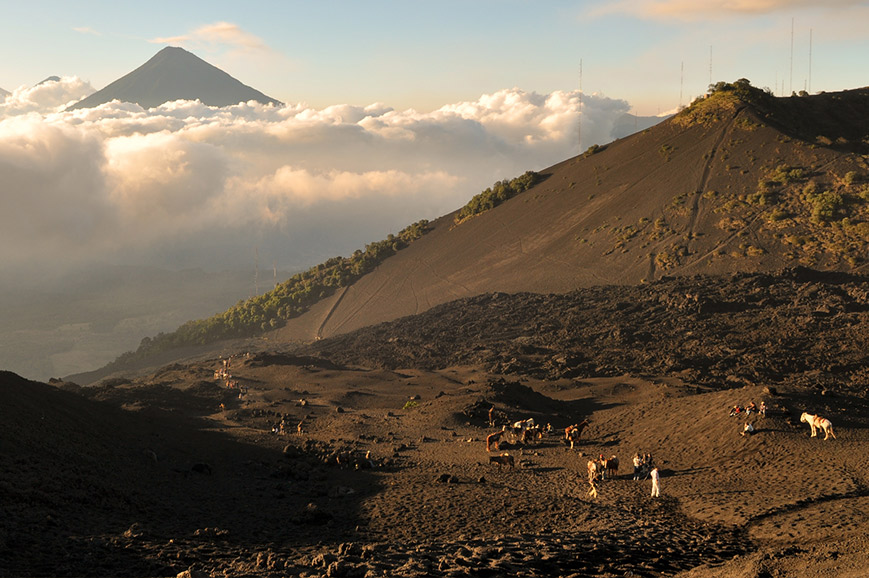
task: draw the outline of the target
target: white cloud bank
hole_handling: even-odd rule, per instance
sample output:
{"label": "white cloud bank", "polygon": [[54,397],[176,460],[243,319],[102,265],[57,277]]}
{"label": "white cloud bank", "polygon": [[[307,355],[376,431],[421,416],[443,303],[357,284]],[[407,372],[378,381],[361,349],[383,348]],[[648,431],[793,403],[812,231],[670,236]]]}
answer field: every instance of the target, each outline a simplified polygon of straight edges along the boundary
{"label": "white cloud bank", "polygon": [[0,121],[5,117],[19,115],[31,112],[43,113],[60,111],[96,91],[90,84],[76,77],[64,77],[58,80],[47,80],[31,87],[20,87],[5,97],[5,101],[0,100]]}
{"label": "white cloud bank", "polygon": [[299,104],[276,107],[251,102],[223,108],[208,107],[196,101],[177,101],[147,111],[134,104],[113,102],[96,108],[64,112],[65,106],[93,90],[77,78],[66,78],[29,89],[19,89],[0,103],[0,179],[4,208],[0,215],[0,267],[55,267],[93,262],[215,267],[248,266],[255,246],[265,258],[283,267],[308,265],[328,255],[345,254],[421,218],[435,218],[462,206],[470,197],[499,179],[513,177],[529,169],[541,169],[574,155],[592,144],[609,142],[614,122],[630,109],[626,102],[593,95],[583,95],[583,146],[577,144],[579,100],[578,92],[528,93],[515,88],[480,97],[477,101],[448,105],[429,113],[398,111],[381,104],[367,106],[337,105],[318,110]]}

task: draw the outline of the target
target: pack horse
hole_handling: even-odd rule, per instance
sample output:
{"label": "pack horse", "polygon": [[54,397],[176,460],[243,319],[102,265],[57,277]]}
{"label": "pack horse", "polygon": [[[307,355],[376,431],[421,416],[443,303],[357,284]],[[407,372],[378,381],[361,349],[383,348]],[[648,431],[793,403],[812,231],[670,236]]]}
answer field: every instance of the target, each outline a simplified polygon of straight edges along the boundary
{"label": "pack horse", "polygon": [[827,419],[817,415],[813,415],[805,412],[801,416],[800,421],[803,423],[809,423],[811,430],[811,437],[816,437],[818,429],[822,429],[825,435],[824,440],[828,440],[831,436],[836,439],[831,422]]}

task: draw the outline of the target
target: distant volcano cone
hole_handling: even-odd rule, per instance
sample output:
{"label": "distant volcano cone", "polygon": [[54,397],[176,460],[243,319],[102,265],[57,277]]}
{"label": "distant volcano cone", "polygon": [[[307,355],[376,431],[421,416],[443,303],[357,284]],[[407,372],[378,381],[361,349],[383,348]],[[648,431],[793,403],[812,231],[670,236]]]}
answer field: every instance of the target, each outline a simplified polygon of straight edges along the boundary
{"label": "distant volcano cone", "polygon": [[184,49],[176,47],[165,47],[143,65],[100,90],[71,106],[69,110],[95,107],[113,100],[136,103],[145,108],[151,108],[175,100],[198,100],[209,106],[227,106],[252,100],[265,104],[281,105],[280,102],[248,86]]}

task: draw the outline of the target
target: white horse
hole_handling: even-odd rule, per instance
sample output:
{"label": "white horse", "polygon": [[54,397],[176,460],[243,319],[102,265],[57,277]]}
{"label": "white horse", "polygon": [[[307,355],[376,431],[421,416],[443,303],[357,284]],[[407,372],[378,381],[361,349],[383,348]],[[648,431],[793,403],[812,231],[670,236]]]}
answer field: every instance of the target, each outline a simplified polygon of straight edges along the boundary
{"label": "white horse", "polygon": [[836,439],[831,422],[827,419],[822,417],[804,412],[801,416],[800,421],[803,423],[809,423],[811,430],[811,437],[817,437],[817,430],[820,429],[825,433],[825,441],[831,436]]}
{"label": "white horse", "polygon": [[533,417],[527,419],[514,422],[511,429],[514,436],[517,436],[519,440],[523,439],[525,431],[534,428],[535,424]]}
{"label": "white horse", "polygon": [[514,422],[513,427],[514,429],[518,429],[523,431],[526,429],[534,428],[535,422],[533,418],[529,418],[527,419]]}

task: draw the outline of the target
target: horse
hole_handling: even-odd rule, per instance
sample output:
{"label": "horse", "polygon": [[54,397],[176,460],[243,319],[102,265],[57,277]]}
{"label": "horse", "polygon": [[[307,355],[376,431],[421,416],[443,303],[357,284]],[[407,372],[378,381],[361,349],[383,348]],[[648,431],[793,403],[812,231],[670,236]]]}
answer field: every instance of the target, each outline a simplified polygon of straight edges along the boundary
{"label": "horse", "polygon": [[500,455],[494,456],[489,456],[489,464],[497,463],[500,469],[502,465],[512,467],[510,468],[515,468],[515,461],[514,456],[506,453]]}
{"label": "horse", "polygon": [[488,435],[486,439],[486,449],[488,453],[490,451],[494,448],[496,451],[499,447],[500,441],[502,437],[506,430],[506,426],[505,428],[501,430]]}
{"label": "horse", "polygon": [[517,421],[513,423],[512,428],[512,433],[521,439],[525,431],[534,428],[535,424],[533,417],[528,419]]}
{"label": "horse", "polygon": [[582,422],[570,426],[565,429],[565,441],[573,448],[575,443],[578,442],[583,431],[589,424],[588,420],[583,420]]}
{"label": "horse", "polygon": [[800,419],[801,423],[809,423],[811,430],[811,437],[816,437],[818,428],[819,429],[823,430],[825,434],[824,440],[827,440],[831,436],[836,439],[831,422],[827,419],[819,416],[810,414],[806,412],[803,412]]}
{"label": "horse", "polygon": [[613,478],[617,477],[618,474],[619,462],[618,458],[614,455],[609,458],[602,461],[604,469],[605,474]]}

